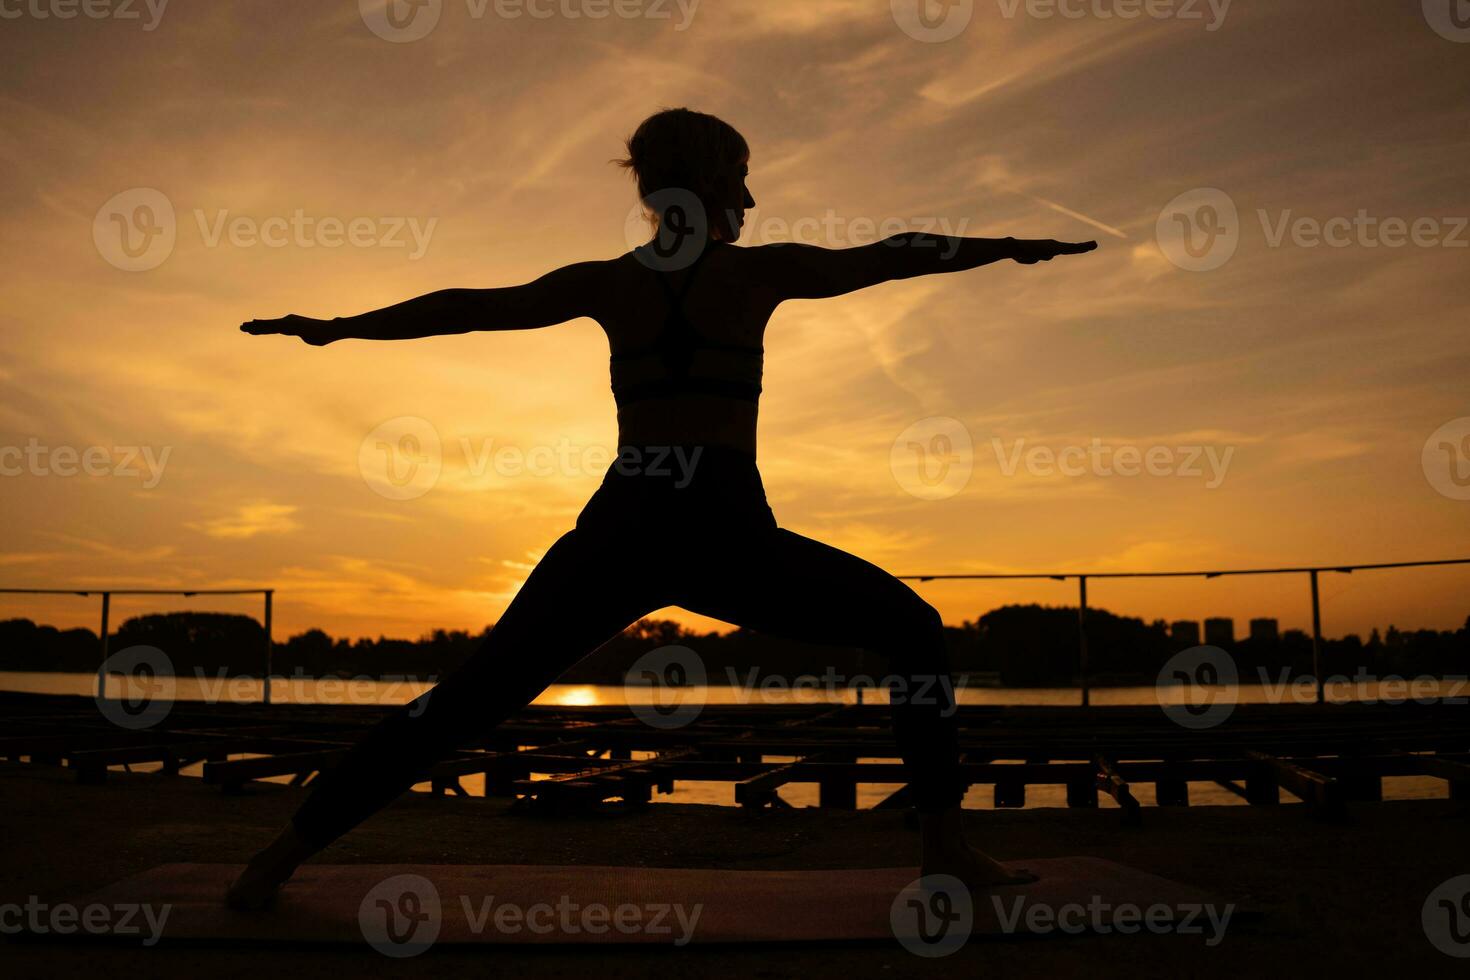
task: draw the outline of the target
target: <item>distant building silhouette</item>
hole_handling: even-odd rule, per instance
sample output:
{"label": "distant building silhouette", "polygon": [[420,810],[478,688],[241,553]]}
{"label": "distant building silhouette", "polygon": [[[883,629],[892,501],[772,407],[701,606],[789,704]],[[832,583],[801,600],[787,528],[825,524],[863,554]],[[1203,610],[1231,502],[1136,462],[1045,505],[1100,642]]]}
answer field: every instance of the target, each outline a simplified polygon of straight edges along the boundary
{"label": "distant building silhouette", "polygon": [[1234,645],[1235,640],[1233,619],[1226,617],[1207,618],[1204,622],[1206,644],[1221,647],[1229,647]]}
{"label": "distant building silhouette", "polygon": [[1273,618],[1256,618],[1250,620],[1249,632],[1250,640],[1258,642],[1272,644],[1279,642],[1279,632],[1278,621]]}
{"label": "distant building silhouette", "polygon": [[1201,636],[1199,623],[1195,621],[1176,621],[1170,625],[1170,637],[1176,644],[1190,647],[1200,645]]}

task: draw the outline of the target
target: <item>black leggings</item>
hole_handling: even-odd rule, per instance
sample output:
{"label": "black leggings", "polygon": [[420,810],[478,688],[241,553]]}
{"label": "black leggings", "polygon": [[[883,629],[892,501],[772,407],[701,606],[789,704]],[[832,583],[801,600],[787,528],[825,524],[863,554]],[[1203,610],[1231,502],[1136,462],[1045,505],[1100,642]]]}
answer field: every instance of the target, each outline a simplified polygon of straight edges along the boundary
{"label": "black leggings", "polygon": [[754,630],[800,641],[872,649],[887,658],[894,734],[916,808],[928,813],[959,804],[966,788],[959,771],[954,695],[938,612],[902,582],[867,561],[776,526],[753,457],[737,450],[702,446],[681,453],[624,449],[570,531],[553,544],[474,655],[431,690],[370,729],[339,766],[325,773],[292,821],[301,838],[322,848],[425,777],[429,767],[458,747],[485,738],[498,723],[529,703],[569,667],[641,617],[670,605]]}

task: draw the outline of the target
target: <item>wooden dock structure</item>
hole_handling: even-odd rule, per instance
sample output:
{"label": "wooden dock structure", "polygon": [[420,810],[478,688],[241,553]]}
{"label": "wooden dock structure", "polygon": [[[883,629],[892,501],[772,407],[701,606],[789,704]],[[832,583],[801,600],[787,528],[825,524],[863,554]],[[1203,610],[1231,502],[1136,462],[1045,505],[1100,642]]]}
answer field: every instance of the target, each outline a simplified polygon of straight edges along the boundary
{"label": "wooden dock structure", "polygon": [[[989,787],[996,807],[1024,807],[1029,786],[1064,785],[1069,807],[1097,807],[1102,793],[1114,800],[1125,825],[1142,822],[1141,798],[1160,806],[1189,806],[1191,783],[1217,783],[1258,807],[1283,803],[1283,790],[1321,820],[1344,820],[1347,803],[1381,801],[1384,777],[1419,776],[1445,780],[1451,799],[1470,800],[1470,708],[1462,704],[1409,702],[1398,704],[1240,704],[1215,728],[1182,728],[1157,706],[1029,707],[962,706],[959,711],[964,775],[971,786]],[[464,795],[463,777],[483,775],[487,795],[520,797],[530,812],[565,812],[617,800],[640,807],[685,779],[731,783],[734,803],[750,808],[790,806],[780,792],[790,784],[817,784],[819,806],[854,809],[859,784],[904,784],[904,773],[894,748],[886,704],[705,705],[687,726],[652,727],[626,706],[529,706],[475,744],[465,745],[427,772],[435,792]],[[395,708],[370,706],[173,702],[161,720],[144,730],[122,727],[105,717],[91,697],[0,693],[0,758],[38,765],[65,766],[83,783],[102,783],[109,773],[147,764],[166,777],[201,762],[203,782],[235,793],[254,780],[275,778],[306,786],[337,762],[366,728]],[[884,810],[909,806],[906,785],[876,804]]]}

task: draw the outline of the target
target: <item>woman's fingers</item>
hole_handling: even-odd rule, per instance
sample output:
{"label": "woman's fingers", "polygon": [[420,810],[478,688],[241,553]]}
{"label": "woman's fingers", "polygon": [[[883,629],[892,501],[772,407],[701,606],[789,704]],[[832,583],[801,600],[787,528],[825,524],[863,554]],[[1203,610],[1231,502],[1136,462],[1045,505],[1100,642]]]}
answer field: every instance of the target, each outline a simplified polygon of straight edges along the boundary
{"label": "woman's fingers", "polygon": [[1095,250],[1098,246],[1096,241],[1075,243],[1052,240],[1035,240],[1029,242],[1025,242],[1013,257],[1014,261],[1023,264],[1035,264],[1039,262],[1048,262],[1058,255],[1081,254]]}
{"label": "woman's fingers", "polygon": [[248,321],[241,325],[241,330],[252,335],[274,335],[301,336],[303,327],[317,321],[294,314],[280,318],[272,319],[259,319]]}
{"label": "woman's fingers", "polygon": [[256,319],[242,324],[241,329],[245,332],[255,335],[282,334],[291,332],[285,327],[290,318],[282,318],[278,319]]}

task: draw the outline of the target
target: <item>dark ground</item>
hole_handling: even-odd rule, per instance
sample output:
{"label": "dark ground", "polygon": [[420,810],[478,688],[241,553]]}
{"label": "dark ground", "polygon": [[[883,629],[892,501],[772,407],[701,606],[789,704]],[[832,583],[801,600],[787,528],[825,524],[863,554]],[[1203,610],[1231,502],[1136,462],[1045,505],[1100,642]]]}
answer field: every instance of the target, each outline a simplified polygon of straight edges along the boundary
{"label": "dark ground", "polygon": [[[955,976],[1150,977],[1349,975],[1470,976],[1470,960],[1451,958],[1432,947],[1421,925],[1421,909],[1429,892],[1447,878],[1470,871],[1470,805],[1439,799],[1353,805],[1348,825],[1313,822],[1300,806],[1145,808],[1143,828],[1122,828],[1116,810],[1035,809],[970,812],[971,839],[1003,860],[1081,854],[1103,857],[1200,887],[1264,914],[1251,923],[1231,923],[1223,942],[1210,949],[1201,935],[1060,936],[1038,940],[973,941],[953,955],[926,961],[893,944],[646,949],[612,946],[575,948],[437,947],[411,960],[390,960],[368,947],[265,949],[256,946],[156,948],[6,941],[0,947],[6,977],[69,976],[96,970],[111,976],[281,976],[332,971],[354,976],[510,973],[543,977],[640,977],[679,972],[730,978]],[[393,805],[317,859],[330,863],[522,863],[724,867],[757,869],[892,866],[917,861],[917,837],[897,811],[761,810],[656,803],[645,810],[550,818],[510,812],[507,800],[433,798],[415,793]],[[156,864],[179,861],[241,863],[285,822],[304,791],[257,783],[245,797],[228,797],[194,779],[114,773],[102,786],[81,786],[63,769],[0,762],[0,902],[65,901]]]}

